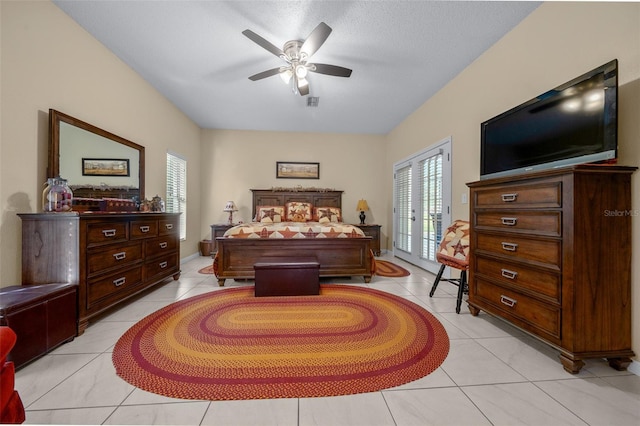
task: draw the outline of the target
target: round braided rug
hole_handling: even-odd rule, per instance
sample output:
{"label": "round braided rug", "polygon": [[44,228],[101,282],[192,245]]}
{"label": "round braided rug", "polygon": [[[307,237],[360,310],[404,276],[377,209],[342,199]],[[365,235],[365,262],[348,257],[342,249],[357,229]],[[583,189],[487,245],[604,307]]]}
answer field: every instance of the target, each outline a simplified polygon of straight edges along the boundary
{"label": "round braided rug", "polygon": [[255,297],[253,286],[219,290],[174,303],[146,317],[126,332],[118,341],[113,352],[113,362],[118,375],[134,386],[150,392],[176,398],[206,400],[319,397],[370,392],[397,386],[423,377],[438,368],[448,354],[449,340],[446,331],[436,318],[420,306],[394,295],[368,288],[345,285],[322,285],[320,296]]}
{"label": "round braided rug", "polygon": [[410,272],[404,268],[391,262],[383,260],[377,259],[375,261],[375,268],[376,266],[375,274],[380,276],[389,277],[402,277],[409,276]]}

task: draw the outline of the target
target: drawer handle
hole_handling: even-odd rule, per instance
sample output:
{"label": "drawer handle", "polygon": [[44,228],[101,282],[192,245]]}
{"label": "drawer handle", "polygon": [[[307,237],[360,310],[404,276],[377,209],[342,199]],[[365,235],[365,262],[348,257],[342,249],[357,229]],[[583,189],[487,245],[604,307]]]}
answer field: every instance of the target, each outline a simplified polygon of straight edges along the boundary
{"label": "drawer handle", "polygon": [[510,306],[508,307],[513,307],[516,305],[517,301],[518,300],[513,299],[503,295],[501,295],[500,301],[505,305]]}
{"label": "drawer handle", "polygon": [[163,261],[165,262],[161,262],[159,265],[161,269],[163,269],[167,267],[168,263],[169,262]]}
{"label": "drawer handle", "polygon": [[501,195],[503,203],[504,202],[515,202],[517,198],[518,193],[510,193],[506,194],[503,194]]}
{"label": "drawer handle", "polygon": [[162,242],[160,243],[159,244],[160,248],[163,249],[167,248],[168,245],[167,242]]}
{"label": "drawer handle", "polygon": [[511,226],[515,226],[517,223],[517,218],[511,217],[503,217],[502,216],[501,221],[503,225]]}
{"label": "drawer handle", "polygon": [[512,280],[516,278],[518,274],[516,271],[512,271],[507,269],[501,269],[501,275],[504,277]]}
{"label": "drawer handle", "polygon": [[116,235],[116,230],[114,229],[109,229],[105,230],[102,230],[103,235],[106,237],[112,237]]}
{"label": "drawer handle", "polygon": [[508,251],[515,252],[518,246],[519,245],[515,243],[503,242],[501,243],[503,250]]}
{"label": "drawer handle", "polygon": [[117,260],[122,260],[126,258],[126,252],[121,252],[113,254],[113,257]]}
{"label": "drawer handle", "polygon": [[166,228],[166,229],[170,230],[173,229],[173,224],[165,224]]}
{"label": "drawer handle", "polygon": [[124,285],[126,281],[126,278],[124,277],[123,277],[113,280],[113,284],[117,287]]}
{"label": "drawer handle", "polygon": [[150,228],[149,226],[140,226],[140,231],[144,233],[145,233],[149,232]]}

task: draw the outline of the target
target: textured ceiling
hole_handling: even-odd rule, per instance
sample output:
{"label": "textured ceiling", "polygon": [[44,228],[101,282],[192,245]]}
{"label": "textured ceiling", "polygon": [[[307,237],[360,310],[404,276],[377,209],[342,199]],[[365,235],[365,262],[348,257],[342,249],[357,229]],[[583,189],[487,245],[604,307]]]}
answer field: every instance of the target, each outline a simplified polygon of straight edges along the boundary
{"label": "textured ceiling", "polygon": [[[202,128],[381,134],[388,133],[538,6],[539,2],[375,1],[103,1],[54,0],[54,3],[139,74]],[[248,79],[250,75],[282,65],[283,61],[242,35],[243,30],[250,29],[278,47],[293,39],[304,40],[321,21],[327,23],[334,31],[310,61],[342,66],[354,70],[350,78],[333,77],[314,73],[309,75],[310,95],[319,97],[319,107],[307,107],[307,98],[294,94],[277,75],[255,82]]]}

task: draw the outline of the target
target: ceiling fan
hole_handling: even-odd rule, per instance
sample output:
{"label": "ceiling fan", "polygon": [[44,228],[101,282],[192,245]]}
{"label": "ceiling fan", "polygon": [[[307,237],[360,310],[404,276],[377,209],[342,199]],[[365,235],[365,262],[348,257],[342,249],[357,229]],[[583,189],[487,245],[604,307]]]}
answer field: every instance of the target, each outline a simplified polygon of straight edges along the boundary
{"label": "ceiling fan", "polygon": [[312,32],[305,41],[295,40],[286,41],[282,50],[249,29],[241,32],[247,37],[266,50],[283,60],[288,64],[249,76],[249,80],[256,81],[268,77],[279,74],[286,84],[293,80],[293,92],[304,96],[309,94],[309,83],[306,79],[308,72],[312,72],[341,77],[350,77],[353,70],[334,65],[308,62],[311,56],[319,49],[333,30],[322,21]]}

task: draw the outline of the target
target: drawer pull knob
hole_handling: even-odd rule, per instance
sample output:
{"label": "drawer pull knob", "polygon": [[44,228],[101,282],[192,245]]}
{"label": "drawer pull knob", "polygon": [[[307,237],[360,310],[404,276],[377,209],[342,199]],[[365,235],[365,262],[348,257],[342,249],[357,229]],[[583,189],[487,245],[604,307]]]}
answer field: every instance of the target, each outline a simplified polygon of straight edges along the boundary
{"label": "drawer pull knob", "polygon": [[117,287],[124,285],[126,281],[126,278],[124,277],[123,277],[113,280],[113,284]]}
{"label": "drawer pull knob", "polygon": [[168,245],[167,242],[162,242],[160,243],[159,244],[160,248],[163,249],[167,248]]}
{"label": "drawer pull knob", "polygon": [[501,221],[503,225],[511,226],[515,226],[517,223],[517,218],[509,217],[503,217],[502,216]]}
{"label": "drawer pull knob", "polygon": [[166,229],[170,230],[173,229],[173,224],[166,224],[165,227],[166,225]]}
{"label": "drawer pull knob", "polygon": [[514,307],[516,305],[517,301],[518,300],[513,299],[503,295],[501,295],[501,303],[510,307]]}
{"label": "drawer pull knob", "polygon": [[113,254],[113,257],[117,260],[122,260],[126,258],[126,252],[121,252]]}
{"label": "drawer pull knob", "polygon": [[510,193],[506,194],[503,194],[501,195],[503,203],[504,202],[515,202],[517,199],[517,193]]}
{"label": "drawer pull knob", "polygon": [[149,232],[150,228],[149,226],[140,226],[140,231],[144,233],[145,233]]}
{"label": "drawer pull knob", "polygon": [[512,271],[507,269],[501,269],[501,275],[504,277],[512,280],[516,278],[518,274],[516,271]]}
{"label": "drawer pull knob", "polygon": [[106,237],[112,237],[116,235],[116,230],[114,229],[109,229],[105,230],[102,230],[103,235]]}
{"label": "drawer pull knob", "polygon": [[163,269],[167,267],[168,263],[169,262],[163,261],[165,262],[161,262],[159,265],[161,269]]}
{"label": "drawer pull knob", "polygon": [[518,244],[514,243],[504,242],[501,243],[503,250],[508,251],[515,252],[517,249]]}

